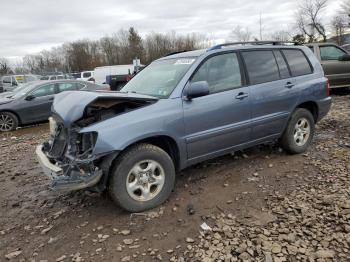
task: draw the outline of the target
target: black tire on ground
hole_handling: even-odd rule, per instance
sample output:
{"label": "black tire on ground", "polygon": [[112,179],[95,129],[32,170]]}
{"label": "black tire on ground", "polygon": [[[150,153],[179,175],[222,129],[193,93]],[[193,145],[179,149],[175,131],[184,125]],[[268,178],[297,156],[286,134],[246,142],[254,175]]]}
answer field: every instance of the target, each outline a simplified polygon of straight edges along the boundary
{"label": "black tire on ground", "polygon": [[[297,108],[293,113],[282,136],[280,141],[282,148],[289,153],[294,154],[304,153],[312,141],[314,134],[315,123],[314,118],[310,111],[306,109],[302,108]],[[305,143],[298,145],[297,141],[301,142],[293,136],[297,133],[296,129],[296,125],[302,123],[303,120],[306,120],[306,127],[309,126],[309,135],[305,137]]]}
{"label": "black tire on ground", "polygon": [[[124,209],[130,212],[141,212],[155,207],[163,203],[170,195],[173,189],[175,181],[175,169],[173,161],[169,155],[165,151],[158,147],[150,144],[141,143],[129,148],[118,157],[113,167],[109,181],[108,189],[111,197],[116,203]],[[164,173],[163,187],[159,187],[158,193],[151,199],[147,201],[141,201],[132,197],[129,193],[127,187],[127,181],[129,184],[128,177],[129,173],[132,174],[131,170],[137,165],[144,161],[153,161],[163,169]],[[132,180],[135,179],[133,176]],[[135,192],[138,193],[137,189]]]}
{"label": "black tire on ground", "polygon": [[16,127],[17,129],[19,123],[18,119],[16,115],[10,112],[0,112],[0,132],[7,132],[16,130]]}

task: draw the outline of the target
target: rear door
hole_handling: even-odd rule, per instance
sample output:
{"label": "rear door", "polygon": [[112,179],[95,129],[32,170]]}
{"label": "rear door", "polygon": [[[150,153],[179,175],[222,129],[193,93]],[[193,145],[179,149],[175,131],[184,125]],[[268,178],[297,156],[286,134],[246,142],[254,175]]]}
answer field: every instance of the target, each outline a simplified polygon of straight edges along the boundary
{"label": "rear door", "polygon": [[340,57],[346,54],[346,52],[340,48],[336,46],[332,45],[320,45],[319,48],[321,63],[325,73],[326,77],[329,79],[331,86],[350,86],[350,61],[339,61]]}
{"label": "rear door", "polygon": [[210,93],[206,96],[195,98],[189,101],[183,100],[183,106],[187,148],[189,163],[197,162],[226,152],[230,150],[234,147],[248,142],[250,138],[250,128],[249,124],[251,115],[250,111],[249,96],[249,88],[244,85],[238,53],[230,52],[232,53],[219,54],[208,58],[193,75],[190,82],[207,81],[209,85]]}
{"label": "rear door", "polygon": [[290,113],[298,98],[298,92],[295,88],[295,79],[293,78],[282,53],[277,49],[271,50],[262,49],[258,50],[242,51],[242,56],[245,63],[250,85],[250,92],[252,108],[252,140],[257,142],[274,138],[282,132],[287,121]]}

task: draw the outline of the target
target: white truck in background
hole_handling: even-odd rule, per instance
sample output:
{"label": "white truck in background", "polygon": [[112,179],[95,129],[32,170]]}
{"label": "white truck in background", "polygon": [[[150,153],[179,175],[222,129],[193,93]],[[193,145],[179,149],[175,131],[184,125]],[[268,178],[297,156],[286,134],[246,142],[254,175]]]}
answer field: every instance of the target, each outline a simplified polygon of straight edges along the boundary
{"label": "white truck in background", "polygon": [[132,64],[128,64],[130,65],[118,65],[106,66],[96,67],[94,71],[94,75],[95,83],[98,84],[105,84],[107,80],[107,76],[116,75],[124,76],[131,75],[132,75],[135,69],[134,65]]}

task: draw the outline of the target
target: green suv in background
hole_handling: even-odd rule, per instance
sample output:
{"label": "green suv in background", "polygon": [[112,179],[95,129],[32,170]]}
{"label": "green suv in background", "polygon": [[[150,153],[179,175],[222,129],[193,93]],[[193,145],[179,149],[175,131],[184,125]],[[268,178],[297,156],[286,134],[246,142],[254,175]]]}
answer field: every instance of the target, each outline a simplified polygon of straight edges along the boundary
{"label": "green suv in background", "polygon": [[330,43],[312,43],[307,45],[314,53],[320,62],[323,68],[325,75],[329,80],[331,88],[339,88],[350,87],[350,54],[344,49],[334,44]]}

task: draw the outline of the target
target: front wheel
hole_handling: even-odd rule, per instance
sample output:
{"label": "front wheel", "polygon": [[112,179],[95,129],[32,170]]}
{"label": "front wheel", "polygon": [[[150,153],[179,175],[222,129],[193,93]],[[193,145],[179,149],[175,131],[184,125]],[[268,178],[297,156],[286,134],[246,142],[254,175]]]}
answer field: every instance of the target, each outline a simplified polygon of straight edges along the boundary
{"label": "front wheel", "polygon": [[312,141],[314,134],[314,119],[310,111],[302,108],[297,108],[294,112],[290,119],[286,128],[281,138],[281,144],[283,149],[290,153],[295,154],[301,153],[305,152],[305,151]]}
{"label": "front wheel", "polygon": [[123,208],[128,211],[133,212],[141,212],[156,207],[165,201],[169,196],[174,186],[175,180],[175,169],[173,161],[167,153],[160,148],[150,144],[139,144],[130,148],[119,156],[113,168],[109,184],[109,191],[111,198]]}
{"label": "front wheel", "polygon": [[0,112],[0,132],[7,132],[16,130],[16,129],[18,126],[18,118],[13,113],[9,112]]}

